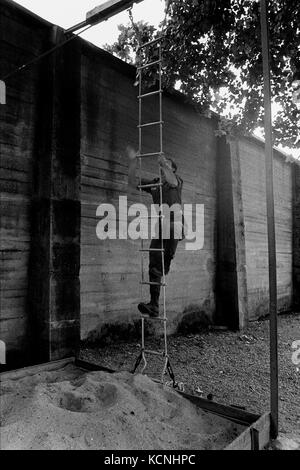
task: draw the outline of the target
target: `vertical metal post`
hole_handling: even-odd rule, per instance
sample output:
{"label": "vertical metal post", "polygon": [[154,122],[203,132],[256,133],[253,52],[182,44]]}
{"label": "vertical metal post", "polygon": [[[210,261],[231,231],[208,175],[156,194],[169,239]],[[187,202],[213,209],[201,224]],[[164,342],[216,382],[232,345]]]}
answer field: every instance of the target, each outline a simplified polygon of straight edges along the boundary
{"label": "vertical metal post", "polygon": [[266,186],[267,218],[268,240],[269,272],[269,290],[270,302],[269,306],[270,312],[270,381],[271,403],[271,437],[275,439],[278,435],[278,360],[277,337],[277,277],[276,254],[275,222],[274,209],[273,167],[273,151],[272,130],[271,97],[270,62],[268,16],[268,0],[261,0],[261,28],[262,48],[263,64],[264,86],[265,127],[265,140]]}

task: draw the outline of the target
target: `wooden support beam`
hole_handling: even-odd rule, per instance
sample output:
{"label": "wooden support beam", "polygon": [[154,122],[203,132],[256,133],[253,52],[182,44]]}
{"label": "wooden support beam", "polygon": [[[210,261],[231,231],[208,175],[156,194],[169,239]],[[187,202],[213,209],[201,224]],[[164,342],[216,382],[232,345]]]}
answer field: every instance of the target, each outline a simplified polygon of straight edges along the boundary
{"label": "wooden support beam", "polygon": [[233,207],[233,219],[235,239],[235,251],[236,273],[236,283],[238,310],[238,318],[239,328],[243,329],[247,326],[249,318],[248,311],[248,295],[247,284],[246,261],[246,251],[245,228],[243,201],[243,192],[241,172],[240,158],[239,143],[238,139],[231,139],[229,143],[231,160],[232,193]]}
{"label": "wooden support beam", "polygon": [[248,307],[245,250],[245,237],[241,174],[238,142],[234,140],[227,142],[225,137],[221,137],[218,142],[217,175],[218,188],[217,213],[217,273],[216,282],[217,292],[216,313],[215,320],[217,324],[225,325],[233,329],[242,329],[246,326],[248,319]]}

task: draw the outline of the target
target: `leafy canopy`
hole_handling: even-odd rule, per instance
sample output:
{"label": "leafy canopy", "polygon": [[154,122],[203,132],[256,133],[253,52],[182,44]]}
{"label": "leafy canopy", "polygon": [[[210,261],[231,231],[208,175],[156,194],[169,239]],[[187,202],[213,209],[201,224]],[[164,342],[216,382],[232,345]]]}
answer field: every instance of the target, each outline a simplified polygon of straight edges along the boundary
{"label": "leafy canopy", "polygon": [[[146,42],[163,32],[165,36],[164,47],[164,75],[165,85],[171,88],[176,86],[194,103],[201,112],[206,113],[213,109],[225,118],[221,121],[220,130],[250,132],[259,127],[263,127],[263,76],[261,46],[260,11],[260,0],[170,0],[166,21],[161,26],[160,31],[144,22],[119,26],[120,34],[117,42],[106,49],[128,62],[134,63],[138,60],[136,53],[139,41]],[[295,102],[296,93],[292,85],[295,78],[299,78],[300,68],[300,0],[271,0],[269,5],[271,83],[274,109],[276,110],[276,116],[273,123],[275,143],[290,147],[300,148],[299,128],[300,124],[299,107]]]}

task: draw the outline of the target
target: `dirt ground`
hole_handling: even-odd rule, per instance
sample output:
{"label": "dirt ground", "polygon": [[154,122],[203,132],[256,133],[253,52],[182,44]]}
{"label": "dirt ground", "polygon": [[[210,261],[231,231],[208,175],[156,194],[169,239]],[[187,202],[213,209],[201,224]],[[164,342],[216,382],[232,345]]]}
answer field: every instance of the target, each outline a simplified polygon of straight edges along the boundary
{"label": "dirt ground", "polygon": [[[256,413],[263,413],[269,410],[269,321],[252,322],[248,329],[242,333],[223,330],[214,330],[210,329],[194,334],[189,334],[185,336],[173,336],[169,338],[169,354],[176,381],[183,384],[186,392],[198,394],[205,397],[211,393],[215,401],[229,405],[244,407],[249,411]],[[300,314],[279,315],[278,328],[279,385],[279,399],[280,433],[281,437],[295,440],[300,445],[300,364],[298,368],[292,361],[292,343],[300,339]],[[83,348],[81,352],[81,359],[117,370],[132,370],[139,353],[140,346],[136,341],[114,343],[103,347]],[[159,378],[157,371],[162,371],[163,364],[160,358],[151,356],[145,373],[150,377]],[[147,340],[147,348],[156,349],[161,349],[162,341],[157,337],[149,336]],[[171,380],[166,376],[165,381]]]}

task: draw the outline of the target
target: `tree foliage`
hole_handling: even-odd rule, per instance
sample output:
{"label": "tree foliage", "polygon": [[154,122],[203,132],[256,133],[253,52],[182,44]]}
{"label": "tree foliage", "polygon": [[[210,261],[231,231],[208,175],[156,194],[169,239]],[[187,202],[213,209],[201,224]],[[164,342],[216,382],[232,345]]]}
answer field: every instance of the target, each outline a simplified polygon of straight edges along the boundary
{"label": "tree foliage", "polygon": [[137,51],[140,43],[145,43],[151,40],[154,36],[156,31],[154,26],[148,24],[142,21],[140,21],[132,25],[133,24],[123,25],[119,25],[118,29],[120,33],[117,42],[111,45],[105,44],[104,49],[113,54],[117,56],[126,62],[132,64],[136,64],[137,60]]}
{"label": "tree foliage", "polygon": [[[166,86],[170,87],[179,86],[181,91],[205,114],[211,107],[226,118],[222,121],[232,132],[236,130],[249,131],[263,126],[263,76],[261,47],[260,0],[171,0],[164,29],[165,41],[164,45],[165,75]],[[292,84],[296,73],[300,73],[300,0],[271,0],[269,4],[271,86],[276,117],[274,121],[274,129],[275,143],[300,149],[299,126],[299,109],[293,100],[293,89]],[[121,33],[118,41],[109,50],[127,61],[134,60],[134,52],[138,46],[137,30],[131,26],[120,26]],[[148,40],[159,34],[152,26],[141,22],[137,25],[142,37]]]}

